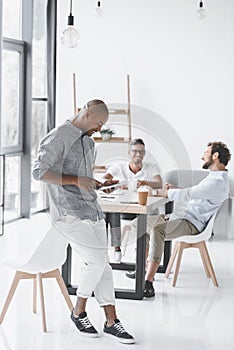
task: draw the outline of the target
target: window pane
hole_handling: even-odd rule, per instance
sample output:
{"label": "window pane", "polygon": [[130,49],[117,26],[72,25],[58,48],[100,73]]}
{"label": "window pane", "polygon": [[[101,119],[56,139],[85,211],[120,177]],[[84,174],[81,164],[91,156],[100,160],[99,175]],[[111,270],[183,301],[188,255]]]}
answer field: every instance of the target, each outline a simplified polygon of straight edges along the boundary
{"label": "window pane", "polygon": [[18,52],[3,50],[2,59],[2,121],[2,125],[1,129],[2,135],[2,146],[13,146],[18,145],[20,141],[19,138],[20,137],[19,132],[19,61],[20,55]]}
{"label": "window pane", "polygon": [[22,40],[22,0],[3,0],[3,6],[2,33],[3,37],[5,37]]}
{"label": "window pane", "polygon": [[33,97],[47,97],[47,87],[46,82],[47,76],[46,67],[47,67],[46,60],[46,6],[47,0],[38,0],[34,2],[34,12],[33,35],[33,57],[32,86],[32,93]]}
{"label": "window pane", "polygon": [[5,220],[13,219],[14,218],[19,217],[19,213],[20,193],[20,175],[21,161],[20,163],[21,158],[16,156],[17,157],[6,157],[6,164],[5,195]]}
{"label": "window pane", "polygon": [[[31,153],[32,165],[35,160],[37,156],[38,149],[40,141],[47,132],[47,102],[43,102],[33,101],[32,108],[32,149]],[[40,183],[32,178],[31,187],[32,196],[31,197],[31,205],[32,211],[39,210],[44,208],[42,199],[39,194],[40,192]]]}

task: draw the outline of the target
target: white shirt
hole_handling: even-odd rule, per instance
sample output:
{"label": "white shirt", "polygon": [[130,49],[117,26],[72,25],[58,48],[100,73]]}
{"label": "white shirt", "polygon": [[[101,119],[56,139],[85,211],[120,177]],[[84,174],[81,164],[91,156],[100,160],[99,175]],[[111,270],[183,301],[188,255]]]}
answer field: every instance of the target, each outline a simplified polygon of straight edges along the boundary
{"label": "white shirt", "polygon": [[136,174],[131,171],[129,167],[129,162],[121,162],[123,163],[113,165],[109,168],[108,169],[107,173],[111,175],[120,181],[129,181],[137,179],[137,180],[141,180],[152,181],[154,176],[156,176],[160,175],[160,170],[157,164],[148,162],[144,162],[143,161],[141,170],[136,173]]}
{"label": "white shirt", "polygon": [[202,231],[211,217],[228,197],[229,195],[229,188],[228,171],[210,171],[209,175],[198,184],[198,185],[183,189],[168,189],[168,198],[171,200],[175,200],[175,206],[173,212],[170,217],[170,220],[181,219],[185,219],[189,221],[197,227],[199,231]]}

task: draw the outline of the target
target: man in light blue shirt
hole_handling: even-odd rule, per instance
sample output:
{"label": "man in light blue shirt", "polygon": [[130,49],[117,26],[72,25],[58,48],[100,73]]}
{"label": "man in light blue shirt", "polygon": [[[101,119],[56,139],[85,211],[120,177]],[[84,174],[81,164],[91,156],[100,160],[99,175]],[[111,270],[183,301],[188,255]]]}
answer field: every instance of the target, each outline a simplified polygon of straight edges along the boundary
{"label": "man in light blue shirt", "polygon": [[163,222],[156,225],[150,238],[150,244],[144,296],[151,297],[155,295],[153,284],[154,276],[158,269],[161,259],[164,247],[164,239],[168,240],[187,235],[195,235],[200,233],[205,227],[209,220],[228,197],[229,189],[228,173],[226,167],[231,157],[231,155],[226,145],[221,142],[213,142],[208,144],[208,147],[202,158],[203,162],[203,169],[209,169],[209,175],[197,185],[189,188],[181,189],[175,188],[170,184],[166,184],[163,189],[157,190],[157,196],[166,197],[175,202],[175,208],[168,221]]}

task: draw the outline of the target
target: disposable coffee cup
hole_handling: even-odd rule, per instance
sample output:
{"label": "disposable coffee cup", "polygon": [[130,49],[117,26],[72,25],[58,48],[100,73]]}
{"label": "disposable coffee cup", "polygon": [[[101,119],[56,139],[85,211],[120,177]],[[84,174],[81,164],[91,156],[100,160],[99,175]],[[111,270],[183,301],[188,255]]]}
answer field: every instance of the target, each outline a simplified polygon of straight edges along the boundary
{"label": "disposable coffee cup", "polygon": [[139,187],[138,192],[138,203],[141,205],[146,205],[148,196],[148,188],[144,186],[140,186],[142,187]]}

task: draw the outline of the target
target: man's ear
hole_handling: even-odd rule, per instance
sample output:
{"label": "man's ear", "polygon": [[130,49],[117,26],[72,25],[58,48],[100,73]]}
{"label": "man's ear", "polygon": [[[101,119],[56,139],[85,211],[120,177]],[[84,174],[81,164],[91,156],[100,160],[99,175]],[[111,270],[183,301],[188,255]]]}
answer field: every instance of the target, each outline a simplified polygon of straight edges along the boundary
{"label": "man's ear", "polygon": [[220,153],[216,152],[212,155],[212,157],[214,160],[219,158],[219,154]]}
{"label": "man's ear", "polygon": [[90,114],[92,114],[90,109],[87,109],[85,112],[85,117],[88,118],[92,115]]}

